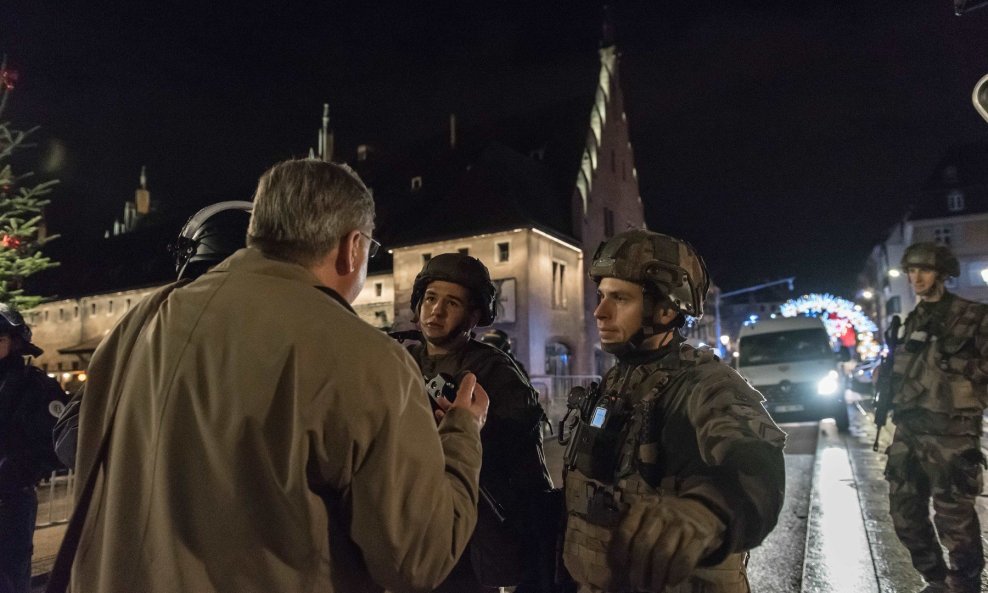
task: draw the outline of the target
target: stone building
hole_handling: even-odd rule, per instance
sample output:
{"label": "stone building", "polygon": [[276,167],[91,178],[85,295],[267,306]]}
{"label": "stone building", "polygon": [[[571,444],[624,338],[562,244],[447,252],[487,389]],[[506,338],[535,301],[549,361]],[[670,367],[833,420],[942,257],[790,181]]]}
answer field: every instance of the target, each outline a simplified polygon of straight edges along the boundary
{"label": "stone building", "polygon": [[917,302],[905,275],[899,268],[904,249],[914,242],[929,241],[949,246],[959,259],[961,275],[947,284],[949,291],[971,300],[988,303],[988,143],[977,143],[953,147],[938,164],[927,183],[922,187],[922,196],[902,220],[893,227],[884,241],[873,248],[861,274],[862,292],[871,295],[871,299],[864,299],[884,330],[893,314],[906,315]]}
{"label": "stone building", "polygon": [[[597,244],[616,233],[645,225],[619,77],[619,55],[612,43],[605,43],[596,56],[573,68],[566,96],[545,100],[528,111],[493,121],[458,122],[454,114],[441,136],[389,152],[360,144],[351,163],[375,194],[378,216],[375,234],[385,248],[371,264],[365,286],[353,306],[361,318],[382,329],[407,329],[411,323],[410,298],[413,279],[429,256],[461,250],[484,261],[500,288],[498,326],[512,337],[515,354],[534,375],[597,375],[610,363],[600,349],[592,313],[596,303],[595,288],[586,275]],[[50,371],[79,376],[100,338],[143,294],[174,277],[166,247],[185,219],[108,236],[102,248],[107,250],[101,285],[111,287],[86,296],[46,303],[28,313],[45,354],[36,362]],[[154,257],[140,257],[153,249]]]}

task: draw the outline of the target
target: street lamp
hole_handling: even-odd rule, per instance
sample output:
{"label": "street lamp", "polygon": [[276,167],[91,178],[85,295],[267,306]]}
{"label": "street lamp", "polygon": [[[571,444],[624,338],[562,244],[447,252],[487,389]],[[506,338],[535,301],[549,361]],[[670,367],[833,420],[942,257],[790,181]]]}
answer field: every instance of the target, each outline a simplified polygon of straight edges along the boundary
{"label": "street lamp", "polygon": [[870,290],[866,289],[862,291],[861,296],[863,299],[868,300],[872,299],[874,297],[874,293]]}

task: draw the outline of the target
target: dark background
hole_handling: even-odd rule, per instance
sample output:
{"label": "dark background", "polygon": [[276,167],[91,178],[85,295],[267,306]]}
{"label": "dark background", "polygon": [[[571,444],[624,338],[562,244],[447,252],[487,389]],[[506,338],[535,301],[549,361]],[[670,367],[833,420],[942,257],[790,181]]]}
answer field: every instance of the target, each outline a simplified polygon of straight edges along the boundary
{"label": "dark background", "polygon": [[[141,165],[147,165],[152,198],[183,218],[211,201],[249,198],[258,175],[277,160],[304,155],[315,145],[323,101],[329,103],[339,159],[352,159],[357,143],[397,145],[445,130],[451,111],[463,122],[522,111],[566,94],[551,74],[576,61],[594,60],[601,34],[600,2],[448,3],[372,2],[197,3],[6,0],[0,6],[0,49],[21,77],[5,116],[23,127],[39,124],[39,175],[62,178],[48,213],[51,229],[64,235],[46,250],[68,266],[100,265],[86,259],[87,245],[109,228],[136,187]],[[988,140],[988,128],[969,103],[973,84],[988,71],[988,8],[956,18],[950,0],[759,2],[612,2],[626,106],[649,228],[690,239],[708,261],[714,280],[727,291],[794,274],[798,291],[830,291],[850,297],[867,252],[921,195],[920,188],[950,146]]]}

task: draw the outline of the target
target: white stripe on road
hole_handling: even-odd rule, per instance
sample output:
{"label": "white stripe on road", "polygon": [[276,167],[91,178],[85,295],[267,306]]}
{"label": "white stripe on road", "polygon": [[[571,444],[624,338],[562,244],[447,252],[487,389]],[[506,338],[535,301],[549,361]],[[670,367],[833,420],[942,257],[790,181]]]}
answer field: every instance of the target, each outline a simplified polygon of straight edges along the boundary
{"label": "white stripe on road", "polygon": [[807,531],[802,586],[802,592],[827,593],[878,593],[878,586],[856,485],[843,436],[839,435],[833,422],[821,422],[821,432],[818,439]]}

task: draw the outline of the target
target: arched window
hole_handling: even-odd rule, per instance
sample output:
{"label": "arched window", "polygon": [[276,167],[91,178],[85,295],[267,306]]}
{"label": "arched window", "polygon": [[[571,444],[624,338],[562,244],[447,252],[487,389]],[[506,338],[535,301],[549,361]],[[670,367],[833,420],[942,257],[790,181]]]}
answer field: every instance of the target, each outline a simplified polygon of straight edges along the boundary
{"label": "arched window", "polygon": [[571,351],[569,347],[562,343],[558,342],[549,342],[546,344],[545,357],[545,371],[547,375],[553,375],[558,376],[571,374],[570,370],[571,364]]}

